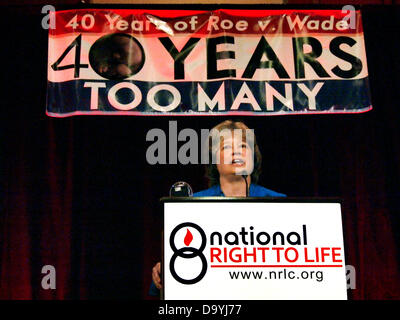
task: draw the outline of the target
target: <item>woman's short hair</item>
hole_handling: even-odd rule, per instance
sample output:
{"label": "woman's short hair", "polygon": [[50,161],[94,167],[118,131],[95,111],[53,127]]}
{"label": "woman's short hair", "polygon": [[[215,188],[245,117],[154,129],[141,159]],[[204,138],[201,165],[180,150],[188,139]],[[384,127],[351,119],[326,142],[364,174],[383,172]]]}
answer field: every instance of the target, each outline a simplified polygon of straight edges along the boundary
{"label": "woman's short hair", "polygon": [[[209,135],[207,140],[208,152],[209,159],[214,159],[216,158],[215,154],[217,150],[215,145],[221,143],[222,137],[216,142],[213,138],[213,133],[218,132],[229,130],[233,132],[233,131],[238,129],[242,131],[242,139],[255,149],[252,150],[254,166],[251,175],[251,179],[252,183],[257,183],[261,173],[261,169],[262,157],[254,134],[249,135],[247,130],[251,130],[241,121],[226,120],[212,128]],[[219,184],[219,173],[217,169],[217,166],[214,161],[210,161],[208,165],[206,165],[206,177],[208,178],[210,187]],[[253,141],[246,141],[246,139],[250,139]]]}

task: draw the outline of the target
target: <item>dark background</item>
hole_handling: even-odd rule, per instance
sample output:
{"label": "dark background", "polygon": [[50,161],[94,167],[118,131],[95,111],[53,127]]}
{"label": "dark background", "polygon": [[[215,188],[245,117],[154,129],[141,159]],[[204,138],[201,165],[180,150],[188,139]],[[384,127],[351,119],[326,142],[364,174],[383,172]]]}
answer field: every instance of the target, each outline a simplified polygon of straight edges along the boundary
{"label": "dark background", "polygon": [[[160,213],[157,208],[158,199],[168,194],[170,186],[178,180],[185,180],[197,191],[208,187],[201,165],[174,165],[152,166],[146,163],[145,152],[150,143],[144,138],[151,128],[168,129],[168,120],[178,120],[178,130],[186,128],[210,128],[227,118],[223,117],[158,117],[84,116],[60,119],[46,117],[47,31],[41,28],[41,6],[2,7],[2,51],[1,136],[0,299],[146,299],[151,277],[151,268],[160,259]],[[400,299],[399,255],[400,233],[400,116],[398,71],[399,67],[399,6],[383,6],[363,6],[362,10],[372,98],[374,109],[368,113],[348,115],[318,115],[240,118],[250,127],[254,128],[263,157],[263,172],[259,184],[294,197],[339,197],[343,199],[343,209],[346,255],[346,263],[356,267],[357,289],[348,291],[350,299]],[[42,278],[41,267],[47,264],[55,266],[57,273],[57,290],[42,290],[40,283]]]}

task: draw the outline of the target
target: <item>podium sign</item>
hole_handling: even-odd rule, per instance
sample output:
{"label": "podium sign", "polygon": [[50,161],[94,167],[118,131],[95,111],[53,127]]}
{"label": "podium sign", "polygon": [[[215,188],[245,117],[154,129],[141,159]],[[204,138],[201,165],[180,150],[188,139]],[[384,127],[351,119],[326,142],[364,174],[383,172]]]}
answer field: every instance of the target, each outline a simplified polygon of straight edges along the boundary
{"label": "podium sign", "polygon": [[345,261],[340,202],[318,201],[305,202],[291,199],[233,198],[166,198],[162,200],[164,205],[163,261],[164,299],[171,300],[222,300],[315,299],[347,299]]}

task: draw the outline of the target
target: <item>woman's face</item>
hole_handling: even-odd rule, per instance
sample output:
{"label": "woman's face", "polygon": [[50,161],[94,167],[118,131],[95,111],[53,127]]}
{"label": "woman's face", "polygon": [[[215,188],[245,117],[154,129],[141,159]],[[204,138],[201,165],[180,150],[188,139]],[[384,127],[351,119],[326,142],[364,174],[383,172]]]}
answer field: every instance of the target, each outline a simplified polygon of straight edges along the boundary
{"label": "woman's face", "polygon": [[217,157],[219,160],[219,164],[217,164],[217,168],[220,176],[237,175],[251,175],[254,165],[252,148],[244,141],[240,135],[238,136],[232,134],[232,135],[225,137],[221,141],[219,148],[217,151]]}

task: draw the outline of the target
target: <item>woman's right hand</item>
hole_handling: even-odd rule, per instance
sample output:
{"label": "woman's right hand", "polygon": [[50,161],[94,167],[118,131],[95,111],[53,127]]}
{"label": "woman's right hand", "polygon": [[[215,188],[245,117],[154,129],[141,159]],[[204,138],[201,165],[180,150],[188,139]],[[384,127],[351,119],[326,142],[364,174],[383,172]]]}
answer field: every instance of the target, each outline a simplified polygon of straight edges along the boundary
{"label": "woman's right hand", "polygon": [[161,276],[161,264],[159,261],[152,269],[152,279],[155,285],[158,289],[160,289],[162,288],[160,274]]}

